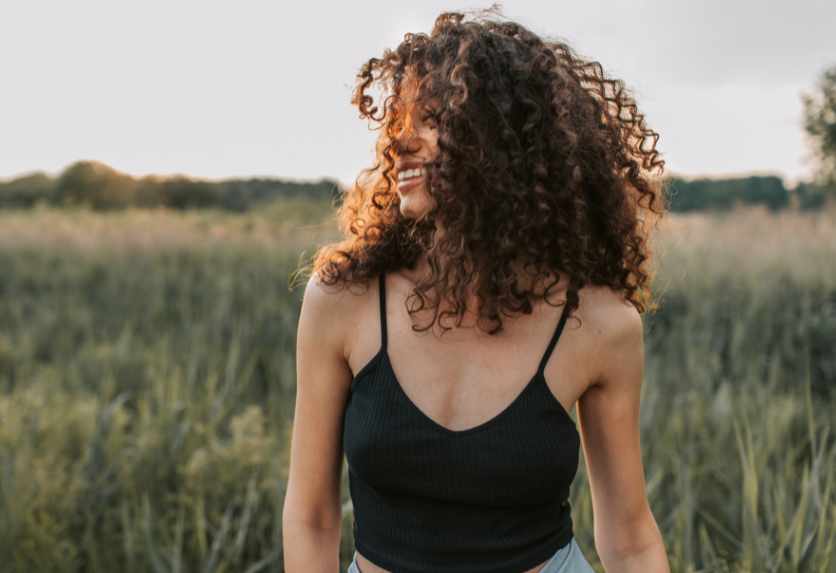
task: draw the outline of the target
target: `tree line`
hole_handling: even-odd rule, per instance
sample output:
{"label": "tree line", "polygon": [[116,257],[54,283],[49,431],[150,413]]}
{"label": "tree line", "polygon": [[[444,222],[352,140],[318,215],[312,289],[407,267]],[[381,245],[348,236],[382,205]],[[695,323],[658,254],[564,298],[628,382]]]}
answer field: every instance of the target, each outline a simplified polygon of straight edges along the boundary
{"label": "tree line", "polygon": [[[192,179],[182,176],[169,177],[151,176],[136,178],[95,161],[82,161],[72,164],[56,178],[40,172],[0,183],[0,208],[29,208],[41,203],[56,206],[85,206],[97,210],[113,210],[134,207],[144,208],[163,207],[180,210],[211,207],[242,213],[279,198],[304,197],[324,201],[339,200],[342,190],[336,181],[325,179],[315,182],[296,182],[267,178],[235,179],[208,181]],[[782,179],[775,176],[757,176],[729,179],[687,179],[674,176],[661,182],[670,198],[670,210],[677,212],[712,209],[727,209],[739,204],[749,205],[762,204],[773,210],[781,209],[793,205],[802,209],[819,209],[827,202],[829,189],[814,183],[802,183],[791,190],[786,188]]]}
{"label": "tree line", "polygon": [[793,189],[787,189],[782,179],[776,176],[751,176],[747,177],[724,179],[700,179],[688,180],[678,177],[672,177],[666,182],[667,192],[670,198],[670,210],[676,212],[729,209],[737,205],[764,205],[773,211],[792,206],[804,210],[815,210],[823,207],[828,200],[829,189],[815,183],[800,183]]}
{"label": "tree line", "polygon": [[97,210],[116,210],[131,207],[147,208],[162,207],[181,210],[212,207],[235,212],[243,212],[279,198],[305,197],[325,201],[339,198],[340,190],[338,182],[327,179],[315,182],[297,182],[268,178],[232,179],[217,181],[198,180],[183,176],[163,177],[154,175],[138,178],[120,172],[102,163],[94,161],[80,161],[71,165],[55,178],[40,172],[0,183],[0,208],[29,208],[41,203],[59,207],[84,206]]}

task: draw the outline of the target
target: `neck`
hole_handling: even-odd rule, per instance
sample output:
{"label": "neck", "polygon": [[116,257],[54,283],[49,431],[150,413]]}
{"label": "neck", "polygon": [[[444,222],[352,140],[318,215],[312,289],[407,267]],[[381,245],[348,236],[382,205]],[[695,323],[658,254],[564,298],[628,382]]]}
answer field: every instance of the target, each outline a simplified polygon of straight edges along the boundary
{"label": "neck", "polygon": [[[429,276],[430,272],[428,258],[435,250],[445,231],[440,222],[436,221],[436,231],[434,235],[432,245],[422,255],[410,273],[412,282],[416,283]],[[537,297],[542,295],[548,281],[541,278],[535,283],[530,271],[525,271],[525,260],[519,259],[513,263],[514,270],[520,282],[521,288],[533,291]],[[483,300],[473,292],[472,285],[464,285],[464,295],[468,314],[476,316]],[[446,309],[446,304],[441,300],[441,307]]]}

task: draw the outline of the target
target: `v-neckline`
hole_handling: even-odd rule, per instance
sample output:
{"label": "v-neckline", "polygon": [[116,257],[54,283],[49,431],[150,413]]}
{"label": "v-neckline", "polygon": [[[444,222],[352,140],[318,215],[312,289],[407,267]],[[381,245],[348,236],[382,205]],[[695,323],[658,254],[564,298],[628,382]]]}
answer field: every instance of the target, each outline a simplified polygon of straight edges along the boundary
{"label": "v-neckline", "polygon": [[537,386],[538,380],[544,386],[548,399],[554,403],[563,418],[577,428],[575,423],[565,408],[550,389],[545,378],[544,369],[562,331],[566,319],[565,310],[546,351],[535,374],[513,401],[498,414],[490,419],[474,427],[463,430],[451,430],[436,422],[420,409],[409,397],[404,390],[394,371],[388,351],[388,333],[385,291],[385,272],[379,274],[379,296],[381,331],[381,346],[378,352],[360,371],[354,378],[351,384],[351,392],[354,388],[356,383],[376,362],[385,359],[397,394],[408,408],[413,411],[417,418],[436,431],[451,438],[459,438],[469,436],[488,429],[506,418],[518,408]]}
{"label": "v-neckline", "polygon": [[[473,427],[462,430],[452,430],[443,426],[431,418],[414,403],[405,392],[393,369],[388,350],[381,348],[382,357],[385,359],[390,372],[392,381],[397,393],[405,404],[413,411],[418,418],[435,430],[452,438],[462,438],[486,430],[503,420],[514,412],[534,390],[539,382],[547,385],[546,381],[541,372],[537,372],[510,404],[499,413],[490,419]],[[574,421],[560,402],[553,394],[549,388],[547,392],[559,409],[564,417],[574,425]]]}

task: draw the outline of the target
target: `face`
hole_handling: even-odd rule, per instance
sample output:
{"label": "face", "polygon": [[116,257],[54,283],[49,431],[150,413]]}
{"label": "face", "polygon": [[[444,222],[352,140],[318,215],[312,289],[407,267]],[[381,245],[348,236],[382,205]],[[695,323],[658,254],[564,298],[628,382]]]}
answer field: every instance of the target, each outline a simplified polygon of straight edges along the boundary
{"label": "face", "polygon": [[398,181],[397,190],[400,200],[400,211],[403,216],[409,218],[417,218],[428,212],[435,206],[435,202],[429,195],[426,188],[427,172],[425,165],[434,160],[438,154],[438,132],[434,117],[435,110],[430,107],[415,105],[407,97],[405,103],[410,111],[405,122],[405,127],[396,141],[396,159],[395,170]]}

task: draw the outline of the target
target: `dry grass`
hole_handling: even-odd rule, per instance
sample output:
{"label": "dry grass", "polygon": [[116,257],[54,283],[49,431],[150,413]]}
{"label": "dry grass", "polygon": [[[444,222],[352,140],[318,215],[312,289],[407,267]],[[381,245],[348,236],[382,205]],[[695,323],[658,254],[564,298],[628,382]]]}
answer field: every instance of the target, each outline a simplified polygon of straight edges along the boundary
{"label": "dry grass", "polygon": [[770,269],[780,270],[799,280],[814,279],[833,285],[836,280],[836,265],[826,264],[836,252],[836,210],[809,213],[790,211],[771,213],[764,208],[755,207],[713,214],[699,213],[668,217],[653,242],[662,255],[660,277],[670,281],[698,280],[699,275],[711,277],[726,273],[731,268],[742,274],[761,273]]}
{"label": "dry grass", "polygon": [[0,211],[0,249],[11,251],[26,249],[66,248],[84,252],[108,250],[126,254],[137,252],[169,252],[187,249],[210,249],[228,246],[251,246],[267,249],[291,249],[303,244],[316,244],[337,238],[336,224],[322,221],[322,213],[328,208],[326,203],[297,200],[273,203],[259,212],[237,214],[216,210],[179,211],[163,209],[149,210],[133,209],[103,213],[84,209],[70,210],[47,208],[13,211]]}

